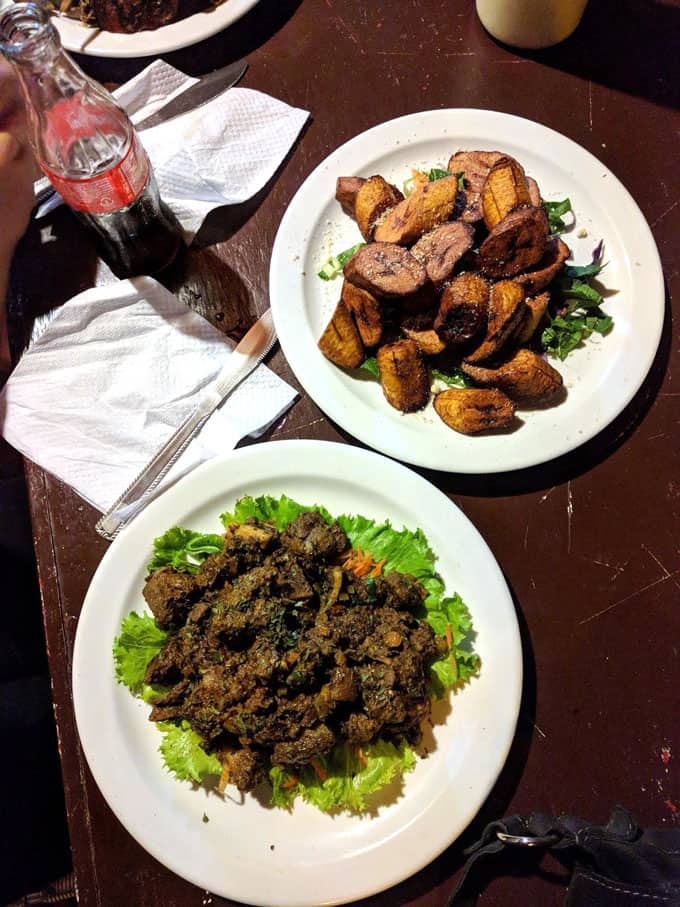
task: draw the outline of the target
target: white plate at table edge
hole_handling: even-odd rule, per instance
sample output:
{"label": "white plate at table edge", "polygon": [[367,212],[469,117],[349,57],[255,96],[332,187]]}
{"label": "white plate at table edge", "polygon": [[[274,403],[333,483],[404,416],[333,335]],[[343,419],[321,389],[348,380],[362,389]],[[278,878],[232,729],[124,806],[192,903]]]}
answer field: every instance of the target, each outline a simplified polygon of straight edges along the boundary
{"label": "white plate at table edge", "polygon": [[[278,441],[240,449],[202,466],[150,505],[112,544],[95,573],[80,614],[73,656],[73,691],[76,720],[85,755],[99,788],[121,823],[148,852],[178,875],[211,892],[249,904],[306,907],[352,901],[390,887],[423,868],[456,839],[480,809],[502,769],[514,735],[522,689],[521,643],[511,596],[494,557],[473,525],[443,493],[404,466],[374,453],[347,445],[310,441]],[[481,674],[451,699],[452,711],[435,729],[435,749],[406,778],[403,794],[370,819],[342,815],[332,819],[304,803],[291,812],[264,809],[251,795],[241,804],[176,781],[164,769],[156,749],[160,734],[147,719],[149,708],[114,681],[111,647],[124,615],[145,608],[140,591],[153,538],[173,525],[218,532],[219,513],[243,494],[287,494],[305,504],[322,503],[334,514],[352,512],[424,530],[436,554],[448,594],[459,591],[471,608],[482,665]]]}
{"label": "white plate at table edge", "polygon": [[[287,208],[275,239],[270,268],[270,301],[281,346],[298,380],[323,411],[346,431],[373,448],[413,465],[459,473],[495,473],[530,467],[566,454],[599,433],[626,407],[646,378],[657,350],[663,326],[665,295],[661,263],[651,232],[636,202],[616,177],[595,157],[567,137],[538,123],[508,114],[478,109],[448,109],[416,113],[383,123],[355,136],[329,155],[307,178]],[[325,282],[316,277],[320,266],[330,256],[362,240],[357,227],[334,200],[336,177],[380,173],[400,185],[414,167],[446,166],[449,155],[459,149],[500,149],[516,156],[530,175],[536,177],[546,200],[571,196],[576,212],[576,228],[563,237],[574,251],[573,262],[585,264],[598,240],[604,239],[607,264],[600,281],[615,293],[604,306],[615,317],[614,329],[605,337],[594,336],[563,363],[550,360],[564,376],[568,399],[553,408],[518,413],[524,423],[515,432],[471,437],[460,435],[445,426],[430,405],[421,413],[404,415],[388,406],[376,381],[360,380],[324,359],[316,344],[340,295],[341,279]]]}
{"label": "white plate at table edge", "polygon": [[77,20],[64,16],[53,16],[53,21],[59,33],[63,46],[69,51],[91,56],[114,58],[129,58],[156,55],[181,49],[207,39],[234,23],[252,8],[260,0],[226,0],[211,10],[199,12],[154,30],[147,30],[129,34],[123,34],[87,27]]}

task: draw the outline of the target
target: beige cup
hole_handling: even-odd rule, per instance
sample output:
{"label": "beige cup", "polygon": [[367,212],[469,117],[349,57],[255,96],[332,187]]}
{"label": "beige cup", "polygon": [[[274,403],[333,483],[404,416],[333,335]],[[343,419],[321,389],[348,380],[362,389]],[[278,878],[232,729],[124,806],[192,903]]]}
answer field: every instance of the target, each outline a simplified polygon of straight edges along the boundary
{"label": "beige cup", "polygon": [[476,0],[477,13],[486,30],[498,40],[509,45],[529,49],[536,49],[548,47],[566,39],[577,28],[587,4],[587,0]]}

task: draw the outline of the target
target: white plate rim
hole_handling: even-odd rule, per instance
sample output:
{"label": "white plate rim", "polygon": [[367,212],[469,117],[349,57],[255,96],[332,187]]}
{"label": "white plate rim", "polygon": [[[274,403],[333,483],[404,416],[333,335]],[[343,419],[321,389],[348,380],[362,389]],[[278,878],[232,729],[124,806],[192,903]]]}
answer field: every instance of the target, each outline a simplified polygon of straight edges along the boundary
{"label": "white plate rim", "polygon": [[[386,488],[388,482],[397,482],[401,495],[406,487],[447,529],[464,527],[465,543],[473,559],[479,559],[492,608],[498,658],[483,671],[480,680],[492,676],[493,706],[489,705],[489,728],[481,727],[482,734],[493,732],[493,745],[481,755],[485,777],[473,781],[474,796],[451,824],[448,787],[421,811],[412,815],[404,828],[392,828],[392,837],[343,858],[342,871],[327,883],[327,866],[320,876],[315,866],[276,880],[276,907],[316,907],[320,902],[320,880],[324,879],[323,904],[337,904],[369,896],[398,883],[435,859],[467,826],[488,796],[502,769],[514,737],[522,690],[522,649],[513,602],[501,570],[481,536],[458,507],[430,483],[397,462],[350,445],[313,441],[276,441],[241,449],[203,465],[150,505],[110,546],[98,568],[85,598],[77,630],[73,656],[73,692],[76,721],[86,758],[99,789],[122,824],[149,853],[177,874],[210,892],[246,903],[271,907],[270,881],[260,878],[225,879],[223,854],[217,865],[197,869],[169,856],[161,836],[167,823],[162,810],[172,810],[165,800],[149,793],[145,803],[139,804],[149,788],[141,788],[126,798],[120,778],[130,785],[131,756],[113,734],[116,690],[134,703],[128,692],[114,682],[110,651],[121,614],[110,609],[110,589],[126,559],[145,558],[144,548],[153,535],[174,523],[179,503],[183,511],[194,508],[201,489],[219,475],[251,476],[264,470],[300,469],[321,457],[331,457],[339,472],[372,470],[373,483]],[[191,851],[199,829],[184,825],[183,854]],[[489,607],[483,602],[472,604],[473,619],[480,625],[480,608]],[[231,490],[236,498],[240,478],[234,478]],[[101,671],[101,664],[111,664],[110,676]],[[474,695],[474,684],[460,694]],[[102,717],[102,703],[110,706]],[[158,757],[159,785],[162,768]]]}
{"label": "white plate rim", "polygon": [[122,34],[88,27],[76,20],[63,16],[55,16],[53,20],[65,50],[91,56],[113,58],[130,58],[150,56],[175,51],[200,42],[216,34],[235,22],[249,11],[260,0],[226,0],[212,10],[199,12],[156,29],[128,34]]}
{"label": "white plate rim", "polygon": [[[294,196],[283,217],[275,239],[270,266],[270,302],[282,349],[295,375],[309,395],[334,422],[371,448],[413,465],[462,474],[500,473],[536,466],[570,452],[598,434],[624,410],[641,387],[653,363],[661,339],[665,312],[665,287],[659,254],[652,233],[637,203],[616,176],[592,154],[568,137],[535,121],[497,111],[469,108],[455,108],[412,113],[377,125],[353,137],[327,156],[311,173]],[[298,303],[305,305],[310,276],[304,270],[313,254],[321,219],[329,216],[329,203],[334,197],[335,178],[340,175],[369,175],[380,170],[375,148],[406,147],[413,136],[414,146],[439,139],[455,150],[456,137],[468,133],[488,135],[489,147],[502,147],[502,135],[517,137],[528,147],[556,150],[587,172],[591,186],[604,187],[609,206],[615,204],[616,237],[625,236],[628,259],[617,264],[631,272],[632,284],[623,288],[627,297],[644,299],[644,314],[636,312],[635,336],[628,345],[626,357],[619,355],[625,373],[622,381],[611,381],[603,413],[586,414],[583,424],[564,419],[564,404],[536,413],[519,413],[531,420],[541,419],[545,425],[540,445],[503,443],[503,439],[521,438],[526,426],[511,435],[465,437],[441,426],[437,444],[420,444],[408,416],[395,412],[376,391],[372,407],[356,396],[356,380],[323,358]],[[588,355],[597,348],[607,369],[607,341],[617,333],[617,324],[607,338],[589,340]],[[326,224],[350,222],[336,204]],[[577,350],[566,364],[554,362],[558,370],[571,369],[584,350]],[[354,243],[362,240],[356,228]],[[624,323],[622,330],[628,336],[630,328]],[[567,424],[566,438],[560,433]],[[561,195],[570,193],[567,185]],[[608,309],[616,316],[615,306]]]}

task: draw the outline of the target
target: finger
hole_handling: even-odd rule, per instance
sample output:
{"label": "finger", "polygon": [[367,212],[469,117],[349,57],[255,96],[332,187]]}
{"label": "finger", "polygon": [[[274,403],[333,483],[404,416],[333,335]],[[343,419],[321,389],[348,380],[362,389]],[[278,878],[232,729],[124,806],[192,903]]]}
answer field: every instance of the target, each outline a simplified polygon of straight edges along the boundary
{"label": "finger", "polygon": [[7,132],[0,132],[0,168],[17,160],[22,156],[23,150],[23,146],[15,136]]}

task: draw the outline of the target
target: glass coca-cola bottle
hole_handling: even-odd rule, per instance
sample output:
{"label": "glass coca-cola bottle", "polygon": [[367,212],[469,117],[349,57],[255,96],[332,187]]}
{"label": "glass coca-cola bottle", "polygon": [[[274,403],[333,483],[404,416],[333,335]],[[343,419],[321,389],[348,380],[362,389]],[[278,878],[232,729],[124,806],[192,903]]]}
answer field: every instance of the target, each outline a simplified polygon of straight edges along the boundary
{"label": "glass coca-cola bottle", "polygon": [[34,3],[14,3],[0,15],[0,49],[15,66],[28,108],[31,140],[38,164],[54,187],[79,218],[95,232],[99,253],[118,277],[158,273],[173,261],[181,245],[181,229],[174,216],[162,202],[148,157],[130,120],[107,91],[84,74],[62,48],[59,36],[44,8]]}

